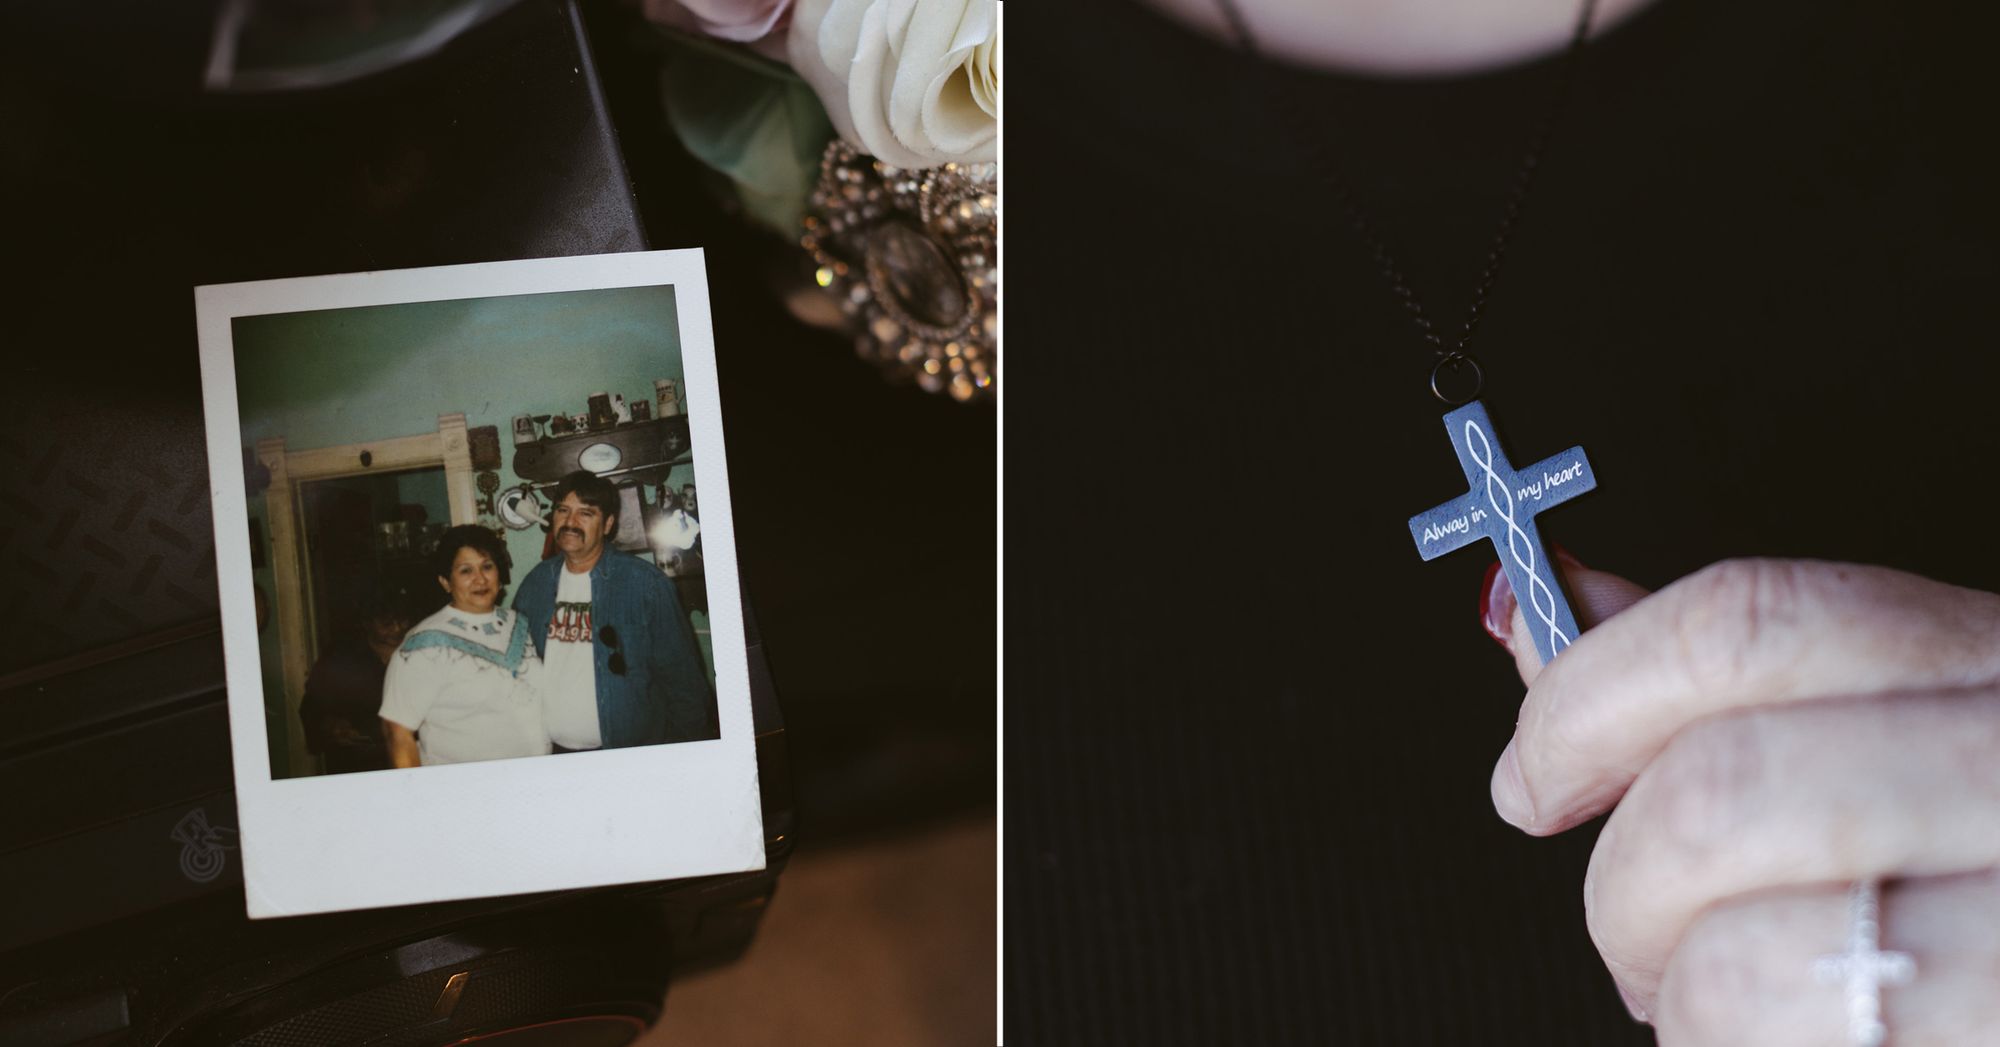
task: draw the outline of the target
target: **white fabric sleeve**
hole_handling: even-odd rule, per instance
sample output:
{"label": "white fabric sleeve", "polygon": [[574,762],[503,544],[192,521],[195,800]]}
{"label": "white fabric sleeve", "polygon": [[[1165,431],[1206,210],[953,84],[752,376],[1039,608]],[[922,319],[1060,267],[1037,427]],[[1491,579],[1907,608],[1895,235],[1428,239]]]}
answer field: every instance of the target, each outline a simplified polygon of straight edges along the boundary
{"label": "white fabric sleeve", "polygon": [[392,656],[387,667],[379,716],[414,731],[419,730],[436,695],[437,687],[425,670],[429,663],[423,652],[406,654],[400,651]]}

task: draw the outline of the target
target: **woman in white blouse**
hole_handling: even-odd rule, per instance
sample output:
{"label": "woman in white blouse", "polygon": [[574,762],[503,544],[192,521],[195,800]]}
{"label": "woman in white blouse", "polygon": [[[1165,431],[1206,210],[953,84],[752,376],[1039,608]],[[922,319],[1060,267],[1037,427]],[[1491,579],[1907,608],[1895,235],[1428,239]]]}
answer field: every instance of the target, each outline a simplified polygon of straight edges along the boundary
{"label": "woman in white blouse", "polygon": [[447,529],[439,543],[435,561],[439,581],[451,602],[414,626],[388,664],[380,713],[393,765],[403,767],[541,755],[551,752],[533,679],[539,672],[538,658],[522,616],[500,605],[512,563],[503,542],[490,531],[472,524]]}

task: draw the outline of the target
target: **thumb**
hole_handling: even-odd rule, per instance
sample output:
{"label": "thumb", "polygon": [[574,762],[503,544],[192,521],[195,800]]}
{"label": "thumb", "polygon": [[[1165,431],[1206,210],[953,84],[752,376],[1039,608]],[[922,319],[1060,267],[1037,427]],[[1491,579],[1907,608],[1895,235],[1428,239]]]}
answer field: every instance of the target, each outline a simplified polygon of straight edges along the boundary
{"label": "thumb", "polygon": [[[1585,567],[1565,550],[1557,549],[1554,558],[1580,624],[1586,630],[1637,602],[1650,593],[1645,588],[1619,576]],[[1529,637],[1527,622],[1504,571],[1491,571],[1484,620],[1487,631],[1513,655],[1522,683],[1531,686],[1544,665],[1538,650]]]}

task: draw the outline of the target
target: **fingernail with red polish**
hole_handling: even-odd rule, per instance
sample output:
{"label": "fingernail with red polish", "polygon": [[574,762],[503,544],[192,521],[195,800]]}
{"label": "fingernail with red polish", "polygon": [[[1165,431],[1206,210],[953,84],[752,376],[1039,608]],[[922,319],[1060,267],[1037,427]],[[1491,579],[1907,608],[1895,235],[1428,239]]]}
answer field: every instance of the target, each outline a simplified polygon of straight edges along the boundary
{"label": "fingernail with red polish", "polygon": [[1481,624],[1492,638],[1511,653],[1511,618],[1516,607],[1516,600],[1508,580],[1497,561],[1488,568],[1483,581],[1480,602]]}
{"label": "fingernail with red polish", "polygon": [[1634,1020],[1638,1022],[1645,1023],[1649,1021],[1649,1017],[1637,998],[1622,985],[1618,985],[1617,989],[1621,999]]}
{"label": "fingernail with red polish", "polygon": [[1558,543],[1551,543],[1552,554],[1565,566],[1573,569],[1585,569],[1585,565],[1566,548]]}

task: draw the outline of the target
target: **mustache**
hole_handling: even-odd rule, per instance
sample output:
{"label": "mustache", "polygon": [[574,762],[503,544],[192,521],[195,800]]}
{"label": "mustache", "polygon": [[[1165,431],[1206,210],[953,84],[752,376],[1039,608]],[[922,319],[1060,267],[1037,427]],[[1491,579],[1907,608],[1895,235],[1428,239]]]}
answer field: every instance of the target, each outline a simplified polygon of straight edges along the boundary
{"label": "mustache", "polygon": [[584,537],[583,532],[579,529],[571,527],[558,528],[558,535],[567,534],[574,535],[578,537]]}

